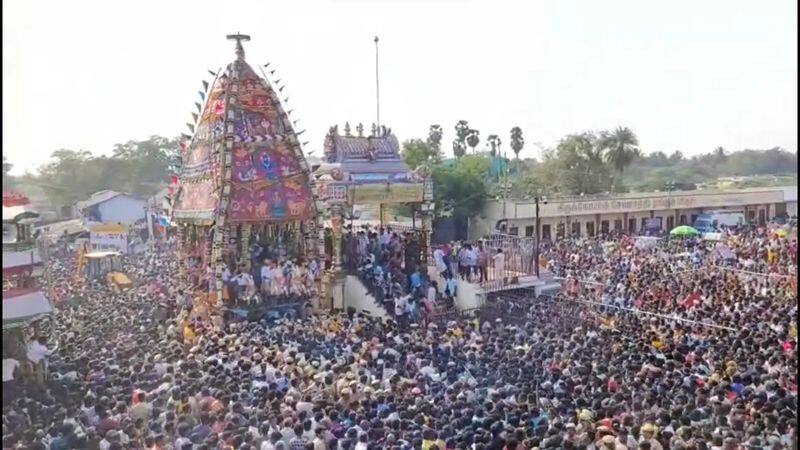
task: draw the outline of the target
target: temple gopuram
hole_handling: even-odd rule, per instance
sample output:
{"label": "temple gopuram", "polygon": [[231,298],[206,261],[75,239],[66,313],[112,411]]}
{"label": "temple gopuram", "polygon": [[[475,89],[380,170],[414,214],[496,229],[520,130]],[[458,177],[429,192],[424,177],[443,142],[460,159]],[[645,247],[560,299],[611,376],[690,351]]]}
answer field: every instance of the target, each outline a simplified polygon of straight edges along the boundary
{"label": "temple gopuram", "polygon": [[275,89],[246,62],[242,41],[250,40],[248,36],[236,34],[227,37],[236,41],[236,59],[217,75],[205,94],[205,104],[191,127],[194,133],[182,150],[182,168],[173,208],[173,220],[177,223],[182,252],[182,260],[213,269],[216,282],[209,290],[221,303],[223,290],[222,274],[226,266],[231,269],[249,263],[248,246],[254,242],[269,243],[277,254],[302,257],[315,254],[318,231],[315,205],[310,185],[309,168],[288,114],[283,108]]}
{"label": "temple gopuram", "polygon": [[[428,166],[421,166],[411,171],[401,156],[398,140],[386,126],[372,125],[370,135],[365,135],[363,125],[357,124],[354,135],[348,122],[344,127],[343,133],[339,132],[338,126],[331,127],[325,138],[323,162],[313,173],[316,199],[330,226],[332,245],[329,245],[331,269],[328,273],[326,296],[330,298],[334,307],[341,307],[345,304],[341,287],[343,282],[342,263],[342,249],[343,221],[355,206],[377,206],[381,212],[380,224],[414,233],[418,236],[420,244],[420,254],[418,258],[423,267],[427,268],[434,206],[433,201],[433,184]],[[387,223],[384,219],[384,206],[401,204],[412,206],[413,227]]]}

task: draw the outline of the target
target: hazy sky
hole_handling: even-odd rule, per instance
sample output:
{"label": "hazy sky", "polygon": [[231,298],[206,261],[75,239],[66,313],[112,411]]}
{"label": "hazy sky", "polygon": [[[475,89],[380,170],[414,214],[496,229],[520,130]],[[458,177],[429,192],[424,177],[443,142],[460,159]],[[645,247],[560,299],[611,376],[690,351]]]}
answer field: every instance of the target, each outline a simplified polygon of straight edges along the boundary
{"label": "hazy sky", "polygon": [[512,126],[521,126],[527,143],[522,156],[540,156],[534,141],[550,147],[567,133],[626,125],[636,132],[645,151],[704,153],[720,145],[728,149],[781,147],[797,150],[797,0],[673,1],[513,1],[405,0],[157,1],[3,0],[3,152],[15,165],[14,174],[40,166],[56,148],[109,152],[114,144],[155,134],[174,136],[184,132],[208,69],[218,69],[234,59],[233,46],[224,36],[238,30],[253,37],[245,47],[248,62],[255,66],[269,62],[286,85],[285,93],[311,150],[319,156],[325,131],[334,123],[375,121],[374,35],[380,35],[381,119],[401,139],[427,136],[428,124],[439,123],[445,128],[444,149],[450,154],[455,121],[465,119],[481,132],[482,146],[488,134],[499,134],[506,143]]}

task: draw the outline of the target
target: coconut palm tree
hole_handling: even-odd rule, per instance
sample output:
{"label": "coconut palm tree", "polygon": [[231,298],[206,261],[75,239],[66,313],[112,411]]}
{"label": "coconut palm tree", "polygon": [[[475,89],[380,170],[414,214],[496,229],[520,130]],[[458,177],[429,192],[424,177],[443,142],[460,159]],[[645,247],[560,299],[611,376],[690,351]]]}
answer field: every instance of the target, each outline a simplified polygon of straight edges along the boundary
{"label": "coconut palm tree", "polygon": [[520,127],[513,127],[510,132],[510,145],[515,154],[517,161],[519,158],[519,154],[524,147],[524,139],[522,135],[522,131]]}
{"label": "coconut palm tree", "polygon": [[475,147],[479,144],[480,140],[479,135],[479,131],[477,130],[471,129],[470,128],[469,133],[466,137],[466,141],[468,145],[472,148],[473,152],[474,155],[475,152]]}
{"label": "coconut palm tree", "polygon": [[614,170],[621,174],[627,166],[631,164],[634,159],[641,156],[641,152],[638,146],[638,139],[631,129],[624,127],[617,127],[613,132],[604,134],[601,138],[601,145],[606,163],[610,164]]}
{"label": "coconut palm tree", "polygon": [[501,140],[498,135],[493,134],[488,136],[487,142],[488,142],[491,148],[491,155],[493,156],[497,155],[497,153],[499,149],[501,144]]}

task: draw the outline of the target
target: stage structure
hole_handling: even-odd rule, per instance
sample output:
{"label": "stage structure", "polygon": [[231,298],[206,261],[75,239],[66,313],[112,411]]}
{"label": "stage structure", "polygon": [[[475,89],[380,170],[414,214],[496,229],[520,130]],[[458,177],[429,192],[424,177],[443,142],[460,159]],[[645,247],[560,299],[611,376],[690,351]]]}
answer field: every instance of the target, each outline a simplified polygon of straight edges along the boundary
{"label": "stage structure", "polygon": [[[308,165],[288,114],[282,106],[277,91],[273,88],[260,68],[261,77],[246,61],[242,41],[249,41],[249,36],[237,34],[227,37],[236,42],[236,60],[216,75],[209,89],[200,92],[204,105],[196,104],[199,114],[194,114],[195,124],[187,124],[193,133],[187,145],[182,146],[182,167],[173,209],[173,220],[178,226],[182,262],[192,258],[201,267],[212,267],[216,280],[209,289],[220,305],[223,290],[222,275],[225,263],[233,272],[237,266],[250,264],[248,247],[253,242],[269,243],[277,254],[293,257],[314,256],[318,231]],[[185,276],[188,268],[182,267]]]}
{"label": "stage structure", "polygon": [[376,205],[380,207],[382,225],[384,205],[411,204],[414,214],[418,214],[420,226],[413,230],[421,237],[420,260],[423,267],[427,267],[432,225],[433,203],[433,184],[429,167],[421,166],[413,171],[408,168],[401,156],[398,141],[388,128],[373,124],[369,136],[365,135],[362,123],[356,126],[354,135],[348,122],[344,128],[344,134],[340,134],[337,126],[331,127],[324,140],[324,154],[322,163],[313,173],[317,209],[324,213],[330,224],[331,245],[329,245],[331,267],[327,274],[325,298],[333,302],[334,308],[341,304],[343,276],[342,267],[342,246],[343,220],[355,205]]}

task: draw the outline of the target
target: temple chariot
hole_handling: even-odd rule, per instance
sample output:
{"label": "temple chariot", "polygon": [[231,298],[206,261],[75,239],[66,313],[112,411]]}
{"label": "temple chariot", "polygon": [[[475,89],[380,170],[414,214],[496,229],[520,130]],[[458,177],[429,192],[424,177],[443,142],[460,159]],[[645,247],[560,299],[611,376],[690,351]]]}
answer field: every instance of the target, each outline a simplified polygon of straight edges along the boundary
{"label": "temple chariot", "polygon": [[205,102],[190,129],[194,132],[182,150],[182,169],[173,207],[173,219],[177,224],[182,260],[194,267],[205,267],[214,272],[214,281],[208,290],[218,303],[222,300],[224,271],[251,264],[249,248],[256,243],[266,246],[268,254],[292,258],[312,256],[316,250],[317,216],[310,183],[309,169],[291,121],[278,96],[262,71],[260,76],[246,61],[242,41],[250,40],[248,36],[236,34],[228,37],[236,41],[236,60],[217,73],[207,92],[202,92]]}

